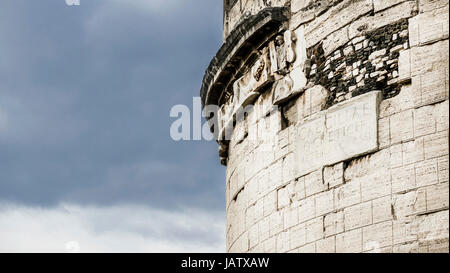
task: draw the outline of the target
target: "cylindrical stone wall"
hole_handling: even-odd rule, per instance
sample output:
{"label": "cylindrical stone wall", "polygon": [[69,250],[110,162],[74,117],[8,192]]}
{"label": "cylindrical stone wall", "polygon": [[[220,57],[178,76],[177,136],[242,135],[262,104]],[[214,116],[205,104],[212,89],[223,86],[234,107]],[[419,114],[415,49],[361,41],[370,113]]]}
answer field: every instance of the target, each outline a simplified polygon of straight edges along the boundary
{"label": "cylindrical stone wall", "polygon": [[[202,97],[204,105],[217,103],[220,107],[214,121],[221,159],[226,168],[226,232],[227,252],[449,252],[449,246],[449,28],[449,2],[442,0],[337,0],[319,1],[309,0],[271,1],[231,0],[224,3],[224,45],[205,75]],[[265,22],[260,29],[245,24],[247,22]],[[249,44],[254,45],[251,50],[242,50]],[[240,107],[247,107],[243,115]],[[275,15],[280,10],[284,16]],[[230,138],[224,137],[228,131]]]}

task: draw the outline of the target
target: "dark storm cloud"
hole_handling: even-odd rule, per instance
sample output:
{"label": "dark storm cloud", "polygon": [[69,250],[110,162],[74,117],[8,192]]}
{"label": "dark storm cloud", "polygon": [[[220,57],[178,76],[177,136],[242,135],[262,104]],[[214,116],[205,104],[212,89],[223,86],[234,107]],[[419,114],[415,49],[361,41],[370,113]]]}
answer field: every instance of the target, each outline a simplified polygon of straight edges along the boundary
{"label": "dark storm cloud", "polygon": [[68,7],[63,0],[33,1],[2,1],[0,8],[0,200],[47,206],[61,202],[90,203],[104,205],[115,203],[143,203],[156,207],[203,207],[215,209],[223,207],[224,169],[218,164],[217,147],[214,142],[173,142],[168,131],[173,120],[169,117],[170,108],[176,104],[192,105],[192,96],[198,96],[203,72],[220,44],[221,4],[211,0],[185,1],[121,1],[117,0],[82,1],[79,7]]}

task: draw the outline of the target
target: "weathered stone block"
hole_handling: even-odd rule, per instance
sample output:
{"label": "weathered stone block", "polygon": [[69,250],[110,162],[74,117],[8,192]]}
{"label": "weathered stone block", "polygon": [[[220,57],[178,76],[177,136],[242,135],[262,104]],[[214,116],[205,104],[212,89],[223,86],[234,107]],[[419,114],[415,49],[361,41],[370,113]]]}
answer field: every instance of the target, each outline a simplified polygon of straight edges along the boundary
{"label": "weathered stone block", "polygon": [[414,164],[410,164],[405,166],[392,169],[391,168],[392,188],[392,192],[395,193],[406,191],[415,188],[415,171]]}
{"label": "weathered stone block", "polygon": [[372,222],[372,203],[370,202],[365,202],[367,203],[358,204],[344,209],[344,215],[345,223],[344,221],[345,229],[346,231],[365,226],[370,225]]}
{"label": "weathered stone block", "polygon": [[415,1],[408,1],[401,4],[386,10],[377,13],[373,16],[368,16],[362,17],[358,19],[351,24],[349,28],[349,38],[351,39],[355,37],[364,35],[367,32],[371,31],[402,19],[411,17],[415,14],[417,10],[417,6]]}
{"label": "weathered stone block", "polygon": [[432,106],[425,106],[414,110],[414,135],[416,138],[421,136],[430,134],[435,133],[436,129],[436,123],[434,117],[434,107]]}
{"label": "weathered stone block", "polygon": [[385,196],[387,197],[380,198],[372,201],[372,207],[373,223],[376,224],[376,223],[383,222],[388,220],[392,220],[391,201],[391,196]]}
{"label": "weathered stone block", "polygon": [[277,205],[277,192],[275,191],[273,191],[266,195],[263,200],[264,208],[263,206],[264,212],[264,216],[267,216],[276,211]]}
{"label": "weathered stone block", "polygon": [[390,116],[391,142],[392,144],[396,143],[403,142],[413,139],[414,135],[413,114],[413,110],[409,110]]}
{"label": "weathered stone block", "polygon": [[438,158],[438,179],[439,183],[442,183],[449,182],[449,155]]}
{"label": "weathered stone block", "polygon": [[443,39],[448,39],[449,35],[449,20],[448,5],[447,8],[438,9],[431,12],[422,13],[410,19],[409,20],[409,28],[410,46],[412,47],[420,45],[424,45],[436,41]]}
{"label": "weathered stone block", "polygon": [[382,149],[383,149],[389,146],[390,144],[390,121],[389,117],[385,117],[387,118],[382,118],[378,120],[378,134],[379,148]]}
{"label": "weathered stone block", "polygon": [[404,244],[408,242],[413,242],[417,240],[417,235],[418,221],[414,219],[401,219],[403,220],[399,220],[393,221],[393,244]]}
{"label": "weathered stone block", "polygon": [[427,159],[448,155],[449,151],[448,149],[449,145],[449,132],[447,131],[443,131],[432,135],[428,135],[424,137],[424,144],[425,158]]}
{"label": "weathered stone block", "polygon": [[415,190],[417,191],[412,191],[402,194],[397,194],[393,195],[392,200],[392,208],[394,219],[403,220],[411,216],[426,212],[426,195],[425,190]]}
{"label": "weathered stone block", "polygon": [[434,11],[435,10],[448,6],[449,3],[448,0],[423,0],[419,1],[419,10],[421,13],[426,12]]}
{"label": "weathered stone block", "polygon": [[335,253],[336,251],[336,246],[335,237],[333,236],[317,241],[316,244],[316,253]]}
{"label": "weathered stone block", "polygon": [[409,48],[408,50],[404,50],[400,51],[399,55],[398,64],[399,82],[403,82],[410,79],[411,77],[411,52]]}
{"label": "weathered stone block", "polygon": [[342,211],[338,211],[340,212],[332,213],[328,214],[324,216],[324,236],[326,237],[334,235],[340,233],[344,231],[344,212]]}
{"label": "weathered stone block", "polygon": [[363,248],[362,247],[362,229],[357,229],[350,231],[336,235],[336,252],[339,253],[353,253],[362,252]]}
{"label": "weathered stone block", "polygon": [[445,248],[434,246],[437,248],[436,251],[448,251],[448,245],[449,223],[449,211],[448,210],[426,215],[420,223],[418,228],[418,232],[419,246],[429,246],[438,245],[441,243],[447,244],[447,248],[443,247]]}
{"label": "weathered stone block", "polygon": [[334,190],[329,190],[324,192],[317,195],[316,196],[315,204],[316,206],[316,216],[320,216],[330,212],[334,210]]}
{"label": "weathered stone block", "polygon": [[318,17],[313,21],[305,25],[305,36],[307,43],[307,47],[314,45],[335,31],[343,27],[360,16],[369,13],[372,9],[372,3],[365,0],[345,0],[335,6],[334,6]]}
{"label": "weathered stone block", "polygon": [[306,196],[310,196],[323,191],[327,189],[327,185],[323,184],[322,174],[321,170],[317,170],[305,176],[305,190]]}
{"label": "weathered stone block", "polygon": [[430,186],[426,188],[426,198],[427,210],[428,212],[437,211],[450,208],[449,207],[449,186],[448,182],[443,184],[438,184]]}
{"label": "weathered stone block", "polygon": [[376,172],[361,179],[361,193],[362,201],[366,201],[382,197],[387,195],[391,193],[391,181],[389,174],[388,169],[378,169]]}
{"label": "weathered stone block", "polygon": [[308,173],[325,165],[330,165],[344,160],[353,157],[374,151],[378,148],[378,134],[377,130],[378,118],[378,106],[380,99],[380,92],[371,92],[332,107],[326,111],[319,113],[317,117],[299,126],[297,138],[296,153],[296,159],[298,166],[298,176]]}
{"label": "weathered stone block", "polygon": [[323,219],[322,217],[318,217],[314,219],[307,222],[306,223],[306,243],[310,243],[318,240],[323,238]]}
{"label": "weathered stone block", "polygon": [[363,241],[364,251],[373,251],[377,252],[381,248],[386,247],[392,245],[393,236],[392,232],[393,230],[391,221],[387,221],[382,223],[376,224],[363,228],[362,237],[363,235]]}
{"label": "weathered stone block", "polygon": [[306,226],[304,223],[295,226],[289,230],[290,238],[290,249],[294,249],[299,247],[305,245],[306,241]]}
{"label": "weathered stone block", "polygon": [[405,166],[409,164],[418,162],[424,160],[424,138],[417,138],[413,141],[407,142],[402,144],[402,152],[403,166]]}
{"label": "weathered stone block", "polygon": [[340,187],[335,190],[335,198],[336,208],[338,209],[353,205],[358,203],[361,202],[361,194],[360,181],[356,180],[358,181],[352,181],[349,183],[347,183]]}
{"label": "weathered stone block", "polygon": [[311,243],[309,244],[308,244],[299,248],[298,249],[298,253],[315,253],[315,243]]}
{"label": "weathered stone block", "polygon": [[283,211],[276,211],[269,216],[269,232],[270,236],[273,236],[278,234],[283,230],[284,224],[283,215]]}
{"label": "weathered stone block", "polygon": [[301,223],[311,219],[315,217],[315,198],[313,197],[309,197],[299,202],[298,213],[299,219],[299,223]]}
{"label": "weathered stone block", "polygon": [[385,9],[393,6],[403,2],[407,1],[409,0],[373,0],[374,7],[374,11],[377,12],[378,12]]}
{"label": "weathered stone block", "polygon": [[290,235],[288,231],[284,231],[277,234],[276,239],[276,251],[279,253],[284,253],[290,250],[289,247],[289,237]]}
{"label": "weathered stone block", "polygon": [[[448,66],[449,54],[448,47],[449,45],[448,40],[445,40],[428,45],[419,47],[415,47],[411,48],[411,76],[423,75],[431,71],[438,71],[446,68],[448,71]],[[435,79],[440,81],[440,85],[445,78],[440,75],[441,73],[434,72],[438,78]],[[434,78],[428,77],[426,82],[422,81],[423,85]]]}
{"label": "weathered stone block", "polygon": [[417,187],[421,187],[434,184],[438,182],[437,163],[437,159],[430,159],[428,160],[422,161],[415,164],[416,182]]}
{"label": "weathered stone block", "polygon": [[298,224],[298,207],[296,206],[294,207],[289,207],[285,208],[284,213],[284,228],[287,229],[292,227]]}
{"label": "weathered stone block", "polygon": [[443,102],[435,105],[434,110],[434,118],[436,121],[436,128],[438,132],[446,130],[450,129],[449,128],[449,101],[447,100]]}
{"label": "weathered stone block", "polygon": [[330,188],[338,186],[343,184],[344,183],[343,174],[343,164],[342,162],[331,166],[324,167],[323,174],[324,184],[328,184]]}

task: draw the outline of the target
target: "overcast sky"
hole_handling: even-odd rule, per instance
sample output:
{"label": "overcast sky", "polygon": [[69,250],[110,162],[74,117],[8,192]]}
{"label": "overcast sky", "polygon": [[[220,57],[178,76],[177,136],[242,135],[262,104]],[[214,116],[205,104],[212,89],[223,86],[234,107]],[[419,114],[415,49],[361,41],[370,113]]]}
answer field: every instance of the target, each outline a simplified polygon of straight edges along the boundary
{"label": "overcast sky", "polygon": [[199,141],[174,142],[170,137],[170,108],[176,104],[184,104],[192,108],[192,97],[198,96],[204,71],[221,44],[222,1],[206,0],[81,0],[81,6],[67,6],[64,0],[8,0],[0,2],[0,251],[90,251],[200,252],[225,250],[225,169],[220,165],[215,142]]}

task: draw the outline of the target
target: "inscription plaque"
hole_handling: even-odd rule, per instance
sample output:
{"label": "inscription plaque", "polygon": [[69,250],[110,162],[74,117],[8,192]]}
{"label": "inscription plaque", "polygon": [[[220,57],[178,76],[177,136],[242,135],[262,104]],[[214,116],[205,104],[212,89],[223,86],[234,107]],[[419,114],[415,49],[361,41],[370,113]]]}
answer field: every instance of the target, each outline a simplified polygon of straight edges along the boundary
{"label": "inscription plaque", "polygon": [[317,114],[303,124],[299,125],[297,129],[296,144],[295,150],[297,166],[297,176],[302,176],[327,165],[331,165],[352,158],[378,150],[378,108],[381,97],[381,91],[373,91],[341,103]]}

